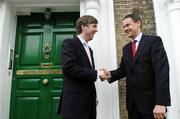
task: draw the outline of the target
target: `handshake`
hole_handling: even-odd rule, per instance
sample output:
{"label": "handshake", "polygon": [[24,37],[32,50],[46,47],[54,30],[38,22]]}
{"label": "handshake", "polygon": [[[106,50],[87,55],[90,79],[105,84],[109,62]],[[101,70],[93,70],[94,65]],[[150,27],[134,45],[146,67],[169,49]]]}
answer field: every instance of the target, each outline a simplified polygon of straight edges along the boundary
{"label": "handshake", "polygon": [[111,73],[106,69],[102,69],[98,70],[98,76],[100,77],[101,81],[103,81],[107,80],[111,78]]}

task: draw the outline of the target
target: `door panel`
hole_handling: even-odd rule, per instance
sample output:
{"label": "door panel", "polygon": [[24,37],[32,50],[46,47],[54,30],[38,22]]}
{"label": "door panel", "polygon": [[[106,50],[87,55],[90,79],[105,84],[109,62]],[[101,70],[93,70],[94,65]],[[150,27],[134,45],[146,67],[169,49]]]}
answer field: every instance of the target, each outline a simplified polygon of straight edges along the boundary
{"label": "door panel", "polygon": [[15,50],[14,64],[13,71],[12,87],[11,94],[11,98],[10,119],[61,119],[59,115],[57,115],[57,111],[59,98],[62,88],[63,81],[62,80],[62,69],[60,55],[62,43],[65,38],[70,38],[75,36],[76,34],[75,26],[75,22],[79,16],[79,13],[74,12],[72,13],[53,13],[52,17],[49,21],[45,20],[43,14],[37,13],[33,14],[30,16],[24,16],[18,17],[17,32]]}
{"label": "door panel", "polygon": [[43,38],[42,40],[42,34],[35,34],[31,33],[29,34],[23,34],[23,38],[22,36],[23,39],[21,43],[22,43],[21,48],[21,58],[20,65],[39,65],[41,61],[41,57],[38,56],[41,56],[41,51],[42,47],[41,46]]}
{"label": "door panel", "polygon": [[17,87],[20,91],[22,89],[27,90],[31,90],[29,89],[34,90],[35,90],[39,89],[39,85],[40,79],[36,78],[18,78],[20,79],[16,79],[18,80],[18,86]]}
{"label": "door panel", "polygon": [[[18,97],[16,103],[17,101],[17,113],[16,111],[17,115],[17,118],[20,119],[38,119],[38,109],[39,111],[38,107],[41,105],[39,105],[40,101],[40,98],[38,97]],[[24,110],[26,109],[28,108],[28,110]],[[30,112],[32,113],[29,113]]]}
{"label": "door panel", "polygon": [[59,55],[61,50],[62,42],[64,38],[70,38],[74,37],[73,34],[73,32],[68,33],[64,32],[65,33],[61,32],[63,33],[54,33],[54,44],[53,44],[55,49],[54,52],[55,56],[54,54],[54,64],[57,65],[61,64],[61,60]]}

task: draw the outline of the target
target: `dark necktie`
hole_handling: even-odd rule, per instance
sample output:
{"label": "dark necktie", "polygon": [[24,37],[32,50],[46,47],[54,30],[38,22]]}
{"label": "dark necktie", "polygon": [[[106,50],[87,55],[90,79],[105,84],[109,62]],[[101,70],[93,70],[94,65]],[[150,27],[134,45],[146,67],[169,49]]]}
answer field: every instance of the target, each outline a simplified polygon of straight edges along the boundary
{"label": "dark necktie", "polygon": [[92,66],[91,54],[90,53],[89,47],[87,43],[83,43],[84,46],[89,59],[91,66]]}
{"label": "dark necktie", "polygon": [[134,59],[136,51],[136,40],[133,40],[132,43],[132,58]]}

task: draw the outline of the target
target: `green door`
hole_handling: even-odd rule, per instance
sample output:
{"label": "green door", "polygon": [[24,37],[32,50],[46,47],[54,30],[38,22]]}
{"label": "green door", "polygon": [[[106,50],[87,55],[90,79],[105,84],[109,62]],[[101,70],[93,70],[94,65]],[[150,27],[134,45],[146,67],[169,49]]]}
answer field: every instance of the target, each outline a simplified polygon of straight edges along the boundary
{"label": "green door", "polygon": [[18,17],[17,29],[15,50],[14,61],[13,74],[11,96],[10,119],[60,119],[60,117],[57,113],[58,104],[59,98],[62,88],[62,71],[60,55],[61,47],[64,38],[70,37],[74,37],[76,34],[75,26],[75,22],[79,16],[79,13],[71,12],[72,13],[53,13],[51,20],[45,20],[44,15],[39,13],[35,13],[30,16],[22,16]]}

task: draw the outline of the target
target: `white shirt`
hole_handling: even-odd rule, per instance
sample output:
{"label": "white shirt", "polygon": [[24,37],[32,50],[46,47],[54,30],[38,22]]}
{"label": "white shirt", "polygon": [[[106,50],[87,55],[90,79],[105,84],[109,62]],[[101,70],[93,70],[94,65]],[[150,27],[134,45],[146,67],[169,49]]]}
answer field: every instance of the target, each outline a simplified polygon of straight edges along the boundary
{"label": "white shirt", "polygon": [[76,36],[79,38],[85,49],[89,59],[91,65],[92,67],[92,61],[89,48],[88,44],[80,35]]}
{"label": "white shirt", "polygon": [[142,36],[142,32],[138,34],[134,40],[136,40],[136,51],[137,49],[139,44]]}

